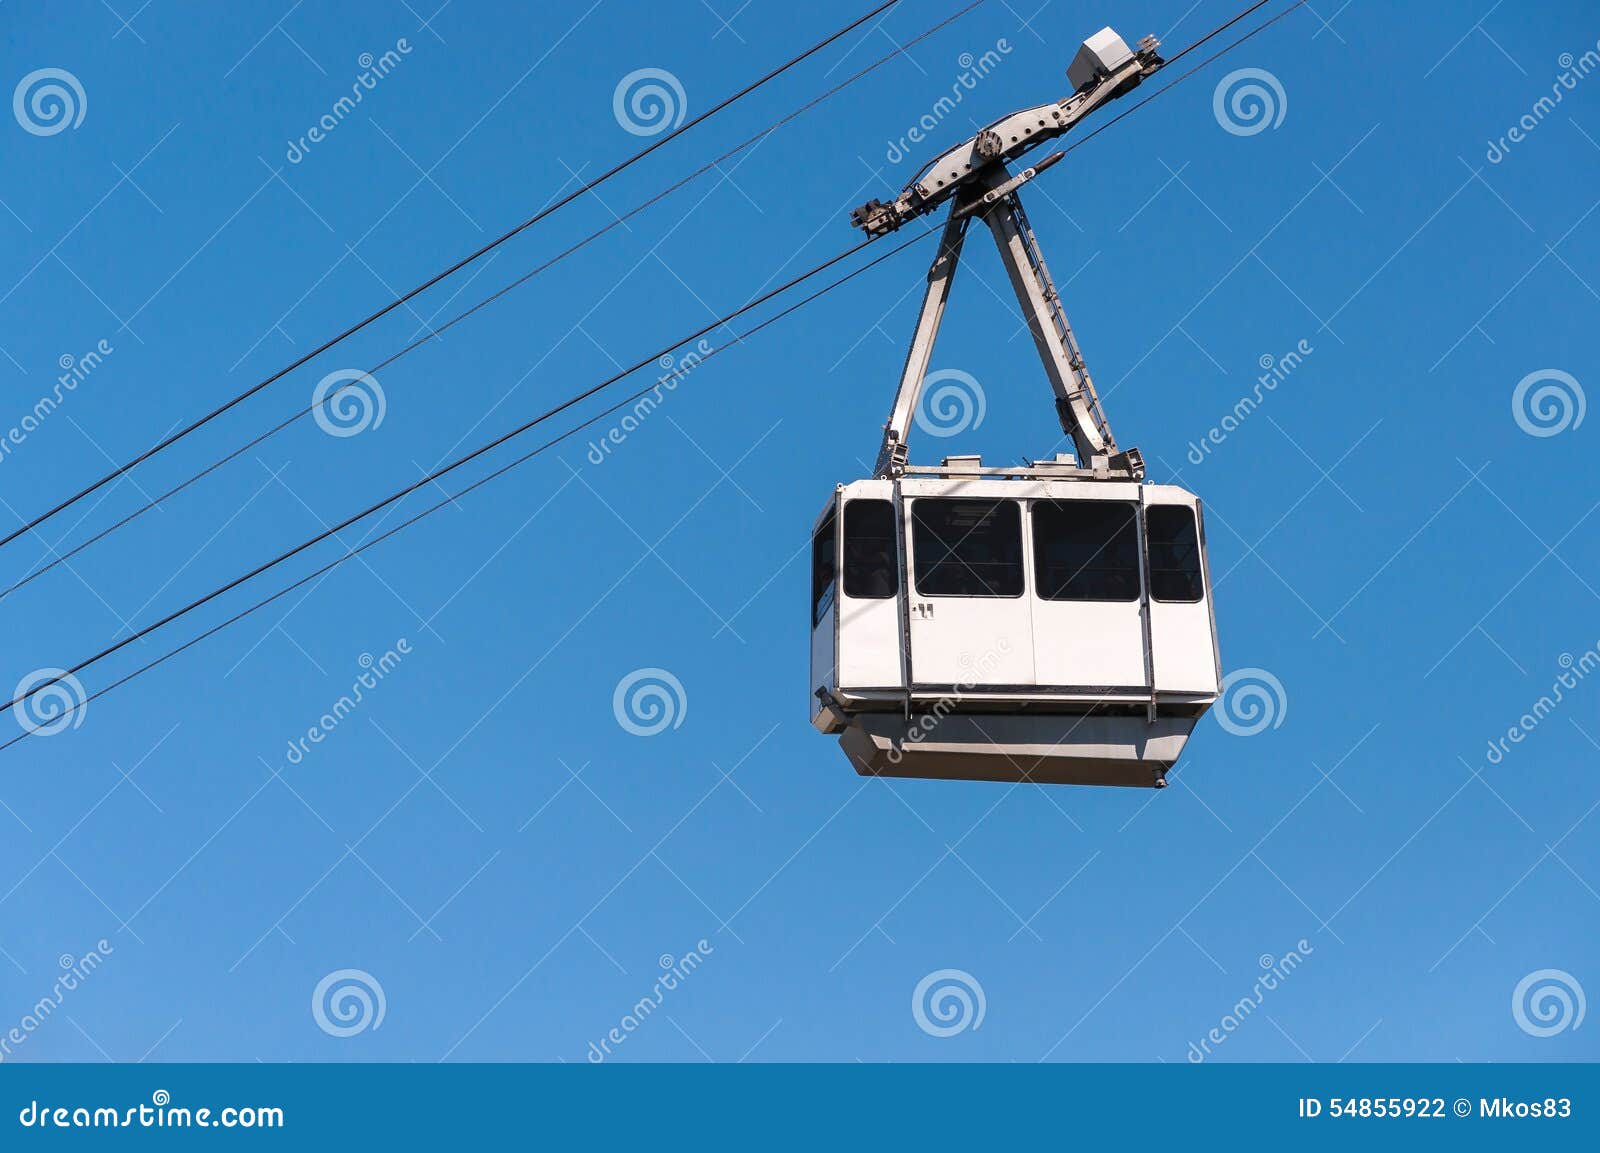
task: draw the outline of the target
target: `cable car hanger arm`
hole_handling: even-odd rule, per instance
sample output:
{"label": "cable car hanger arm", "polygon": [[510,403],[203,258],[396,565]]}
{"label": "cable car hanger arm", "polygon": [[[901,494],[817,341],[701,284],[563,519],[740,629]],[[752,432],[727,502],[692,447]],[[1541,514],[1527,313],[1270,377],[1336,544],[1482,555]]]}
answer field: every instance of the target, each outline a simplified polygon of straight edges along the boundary
{"label": "cable car hanger arm", "polygon": [[[1157,38],[1147,35],[1133,51],[1108,27],[1083,43],[1067,72],[1075,88],[1074,94],[1060,101],[1019,111],[1000,119],[931,162],[889,203],[874,199],[851,211],[851,223],[871,236],[893,231],[912,219],[932,212],[979,179],[990,165],[1011,163],[1043,144],[1064,135],[1096,109],[1131,90],[1163,66]],[[1053,163],[1053,159],[1038,166],[1039,171]]]}
{"label": "cable car hanger arm", "polygon": [[928,285],[874,471],[880,478],[903,475],[908,459],[907,438],[970,221],[979,217],[989,226],[1053,391],[1061,429],[1074,441],[1080,467],[1097,476],[1142,479],[1144,462],[1136,449],[1119,450],[1019,197],[1019,188],[1063,158],[1059,151],[1013,177],[1005,163],[1064,133],[1087,113],[1136,86],[1162,64],[1154,37],[1147,37],[1135,53],[1109,28],[1085,41],[1068,71],[1078,93],[1061,103],[1012,114],[939,158],[890,205],[874,200],[852,212],[852,223],[872,237],[883,235],[949,201],[951,210],[928,279]]}

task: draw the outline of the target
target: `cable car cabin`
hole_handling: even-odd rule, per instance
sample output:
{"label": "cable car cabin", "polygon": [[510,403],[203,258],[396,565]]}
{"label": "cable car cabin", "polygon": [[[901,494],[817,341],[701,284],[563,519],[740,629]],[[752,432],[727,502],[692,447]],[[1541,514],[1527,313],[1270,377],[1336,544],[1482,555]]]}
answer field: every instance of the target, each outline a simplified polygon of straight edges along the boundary
{"label": "cable car cabin", "polygon": [[[1118,446],[1020,200],[1020,189],[1064,158],[1059,151],[1013,174],[1007,166],[1060,135],[1164,66],[1152,36],[1132,48],[1108,27],[1084,42],[1068,71],[1072,96],[1005,116],[928,164],[890,203],[874,199],[852,211],[851,223],[872,238],[948,205],[949,210],[873,473],[874,478],[839,487],[817,521],[814,538],[811,662],[814,726],[837,735],[859,773],[866,775],[1161,787],[1199,719],[1218,696],[1220,677],[1199,500],[1180,487],[1146,484],[1139,450]],[[1021,469],[984,469],[976,456],[948,457],[940,468],[910,466],[908,438],[968,229],[976,221],[988,226],[1054,395],[1057,419],[1077,451]]]}
{"label": "cable car cabin", "polygon": [[840,735],[842,747],[862,775],[1160,787],[1195,725],[1218,695],[1220,675],[1199,500],[1182,488],[1133,481],[1051,477],[1048,463],[1021,471],[979,470],[973,457],[969,468],[916,470],[943,475],[864,480],[840,486],[815,523],[813,550],[811,670],[814,726]]}

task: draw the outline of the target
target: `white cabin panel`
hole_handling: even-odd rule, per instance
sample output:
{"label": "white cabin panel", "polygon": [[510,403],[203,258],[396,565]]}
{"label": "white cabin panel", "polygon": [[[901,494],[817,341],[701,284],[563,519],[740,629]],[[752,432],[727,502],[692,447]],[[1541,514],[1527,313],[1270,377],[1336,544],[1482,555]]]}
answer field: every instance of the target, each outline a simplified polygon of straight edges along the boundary
{"label": "white cabin panel", "polygon": [[912,680],[917,684],[976,689],[1035,685],[1033,619],[1027,587],[1021,502],[987,497],[920,497],[907,501],[906,532],[910,545],[911,587],[908,606]]}
{"label": "white cabin panel", "polygon": [[820,707],[816,693],[818,689],[834,690],[837,686],[837,608],[839,545],[835,498],[830,500],[814,526],[811,551],[810,650],[811,716],[815,717]]}
{"label": "white cabin panel", "polygon": [[1030,501],[1029,513],[1030,572],[1037,683],[1041,686],[1099,689],[1149,690],[1144,648],[1137,505],[1122,491],[1107,499],[1084,492],[1067,499]]}
{"label": "white cabin panel", "polygon": [[1010,686],[1030,686],[1035,683],[1033,629],[1029,603],[1026,598],[1000,599],[943,597],[913,599],[910,626],[913,679],[919,684],[977,689]]}
{"label": "white cabin panel", "polygon": [[1208,694],[1217,693],[1216,660],[1210,619],[1207,604],[1166,604],[1157,602],[1152,604],[1152,635],[1157,691]]}
{"label": "white cabin panel", "polygon": [[813,713],[816,708],[815,690],[821,688],[833,691],[837,686],[835,650],[835,608],[830,606],[812,630],[810,650],[810,663],[813,704]]}
{"label": "white cabin panel", "polygon": [[899,598],[871,599],[852,598],[847,596],[839,600],[838,684],[847,690],[903,687],[900,651]]}
{"label": "white cabin panel", "polygon": [[1156,688],[1159,692],[1214,694],[1219,691],[1210,584],[1197,500],[1184,490],[1153,485],[1146,515],[1151,591],[1151,629]]}
{"label": "white cabin panel", "polygon": [[1140,603],[1065,602],[1040,599],[1033,604],[1037,682],[1040,686],[1115,689],[1148,689],[1143,647],[1143,626]]}
{"label": "white cabin panel", "polygon": [[839,683],[846,691],[903,687],[901,652],[901,583],[900,530],[891,486],[885,481],[849,486],[841,496],[841,535],[839,601]]}

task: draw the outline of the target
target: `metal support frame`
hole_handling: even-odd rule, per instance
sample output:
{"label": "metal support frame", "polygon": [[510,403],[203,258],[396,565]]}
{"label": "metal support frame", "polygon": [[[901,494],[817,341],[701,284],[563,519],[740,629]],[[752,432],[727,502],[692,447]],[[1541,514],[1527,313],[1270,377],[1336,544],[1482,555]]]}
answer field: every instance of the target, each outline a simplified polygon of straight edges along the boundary
{"label": "metal support frame", "polygon": [[1150,689],[1147,709],[1147,722],[1154,725],[1158,716],[1158,695],[1154,657],[1153,636],[1151,572],[1149,560],[1148,507],[1145,487],[1141,485],[1138,490],[1138,499],[1136,509],[1137,540],[1140,568],[1140,606],[1142,642],[1145,676]]}
{"label": "metal support frame", "polygon": [[892,504],[895,526],[896,557],[900,590],[898,620],[900,646],[902,683],[905,695],[904,716],[908,722],[913,716],[914,675],[910,618],[910,604],[913,586],[908,558],[908,544],[906,528],[905,501],[900,481],[897,477],[893,485]]}
{"label": "metal support frame", "polygon": [[938,252],[928,274],[928,284],[900,380],[873,475],[895,479],[903,473],[908,457],[906,438],[949,296],[970,216],[958,215],[959,202],[953,209],[941,236]]}
{"label": "metal support frame", "polygon": [[937,255],[929,271],[927,287],[875,467],[875,475],[892,479],[904,474],[908,460],[907,438],[961,255],[968,224],[976,217],[989,227],[1054,392],[1061,429],[1073,439],[1081,466],[1117,479],[1142,479],[1144,466],[1137,449],[1119,451],[1080,350],[1021,203],[1018,190],[1050,162],[1013,176],[997,161],[954,197]]}

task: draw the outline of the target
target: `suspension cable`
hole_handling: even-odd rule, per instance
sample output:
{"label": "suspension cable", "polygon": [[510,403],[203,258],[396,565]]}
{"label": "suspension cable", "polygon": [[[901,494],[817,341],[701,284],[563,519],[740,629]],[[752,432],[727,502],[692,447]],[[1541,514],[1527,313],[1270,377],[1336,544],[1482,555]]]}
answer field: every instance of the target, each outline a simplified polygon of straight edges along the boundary
{"label": "suspension cable", "polygon": [[[988,1],[974,0],[797,109],[717,157],[471,306],[367,370],[369,378],[583,248],[769,136]],[[89,548],[312,413],[333,404],[340,395],[356,386],[352,382],[333,390],[321,400],[299,410],[159,495],[149,498],[126,515],[66,551],[56,553],[0,592],[0,601]]]}
{"label": "suspension cable", "polygon": [[167,436],[108,473],[0,539],[2,548],[196,431],[297,368],[329,350],[433,286],[471,264],[555,212],[784,73],[901,1],[885,0],[871,10],[697,116],[688,121],[576,189],[388,303],[275,372]]}

